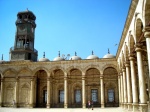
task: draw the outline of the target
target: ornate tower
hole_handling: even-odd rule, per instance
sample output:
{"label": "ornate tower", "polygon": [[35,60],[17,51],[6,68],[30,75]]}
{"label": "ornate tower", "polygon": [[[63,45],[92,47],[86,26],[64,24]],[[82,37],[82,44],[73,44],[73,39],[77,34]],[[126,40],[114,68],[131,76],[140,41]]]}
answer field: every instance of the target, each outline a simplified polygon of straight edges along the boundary
{"label": "ornate tower", "polygon": [[17,14],[16,27],[16,31],[15,38],[14,47],[10,48],[10,59],[11,61],[22,60],[28,60],[37,61],[37,58],[38,52],[35,48],[34,50],[34,38],[35,40],[34,36],[36,25],[35,23],[36,17],[31,11],[27,10],[28,11],[20,12]]}

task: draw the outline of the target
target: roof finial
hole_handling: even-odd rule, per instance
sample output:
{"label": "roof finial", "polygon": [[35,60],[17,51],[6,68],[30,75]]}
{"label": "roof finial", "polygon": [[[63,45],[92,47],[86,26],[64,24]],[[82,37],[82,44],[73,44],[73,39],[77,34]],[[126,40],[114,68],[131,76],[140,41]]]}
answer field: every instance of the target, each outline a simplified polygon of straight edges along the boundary
{"label": "roof finial", "polygon": [[43,52],[43,58],[45,58],[45,52]]}
{"label": "roof finial", "polygon": [[60,57],[60,51],[58,51],[58,57]]}
{"label": "roof finial", "polygon": [[109,47],[108,49],[108,54],[110,54]]}
{"label": "roof finial", "polygon": [[93,49],[92,51],[92,55],[94,55]]}
{"label": "roof finial", "polygon": [[75,56],[77,56],[77,53],[75,51]]}
{"label": "roof finial", "polygon": [[3,53],[2,55],[2,59],[0,60],[3,60]]}

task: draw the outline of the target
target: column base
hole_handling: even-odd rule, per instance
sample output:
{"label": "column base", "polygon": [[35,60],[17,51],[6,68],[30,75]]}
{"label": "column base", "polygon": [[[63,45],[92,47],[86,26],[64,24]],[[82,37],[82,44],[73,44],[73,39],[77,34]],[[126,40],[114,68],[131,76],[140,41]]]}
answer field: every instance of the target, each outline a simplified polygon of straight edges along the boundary
{"label": "column base", "polygon": [[132,103],[128,103],[127,106],[128,104],[128,109],[129,111],[132,110],[133,106],[132,107]]}
{"label": "column base", "polygon": [[28,106],[29,108],[33,108],[33,104],[29,104]]}
{"label": "column base", "polygon": [[2,107],[2,103],[0,103],[0,107]]}
{"label": "column base", "polygon": [[84,104],[83,103],[82,108],[86,108],[86,104]]}
{"label": "column base", "polygon": [[105,108],[105,104],[101,104],[101,108]]}
{"label": "column base", "polygon": [[66,104],[68,103],[64,104],[64,108],[68,108],[68,104]]}
{"label": "column base", "polygon": [[126,103],[124,103],[124,105],[123,109],[128,109],[128,104]]}
{"label": "column base", "polygon": [[120,106],[123,108],[124,108],[124,104],[122,102]]}
{"label": "column base", "polygon": [[148,105],[146,104],[139,104],[140,108],[140,112],[148,112]]}
{"label": "column base", "polygon": [[49,103],[46,105],[48,109],[49,107],[50,109],[50,104]]}
{"label": "column base", "polygon": [[139,104],[138,103],[134,103],[132,104],[133,108],[133,112],[135,112],[139,111]]}

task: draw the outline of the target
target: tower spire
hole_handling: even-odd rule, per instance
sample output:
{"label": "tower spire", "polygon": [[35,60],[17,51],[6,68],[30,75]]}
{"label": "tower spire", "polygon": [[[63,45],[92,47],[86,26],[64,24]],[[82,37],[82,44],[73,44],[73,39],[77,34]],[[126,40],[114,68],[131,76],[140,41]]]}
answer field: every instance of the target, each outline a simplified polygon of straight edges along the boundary
{"label": "tower spire", "polygon": [[77,53],[75,51],[75,56],[77,56]]}
{"label": "tower spire", "polygon": [[43,58],[45,58],[45,52],[43,52]]}
{"label": "tower spire", "polygon": [[92,55],[94,55],[93,49],[92,51]]}
{"label": "tower spire", "polygon": [[60,57],[60,51],[58,51],[58,57]]}
{"label": "tower spire", "polygon": [[109,47],[108,49],[108,54],[110,54]]}
{"label": "tower spire", "polygon": [[1,60],[3,60],[3,53],[2,56]]}

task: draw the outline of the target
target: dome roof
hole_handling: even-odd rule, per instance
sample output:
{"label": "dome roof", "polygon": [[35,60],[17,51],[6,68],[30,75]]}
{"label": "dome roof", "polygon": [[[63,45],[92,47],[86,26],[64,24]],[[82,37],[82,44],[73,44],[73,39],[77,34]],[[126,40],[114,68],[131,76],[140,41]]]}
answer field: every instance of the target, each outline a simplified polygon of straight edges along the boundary
{"label": "dome roof", "polygon": [[43,54],[43,58],[40,58],[39,61],[42,62],[47,62],[51,61],[47,58],[45,58],[45,51]]}
{"label": "dome roof", "polygon": [[6,61],[4,61],[4,60],[0,60],[0,64]]}
{"label": "dome roof", "polygon": [[75,56],[73,56],[69,59],[72,60],[81,60],[81,57],[77,56],[77,53],[75,51]]}
{"label": "dome roof", "polygon": [[108,50],[108,54],[104,55],[103,58],[115,58],[115,56],[111,54],[110,53],[109,48]]}
{"label": "dome roof", "polygon": [[61,61],[66,60],[62,57],[60,57],[60,51],[58,51],[58,57],[56,57],[52,60],[55,61]]}
{"label": "dome roof", "polygon": [[107,54],[102,57],[104,58],[115,58],[115,56],[111,54]]}
{"label": "dome roof", "polygon": [[40,58],[39,61],[42,62],[46,62],[51,61],[47,58]]}
{"label": "dome roof", "polygon": [[95,55],[94,54],[92,50],[92,55],[90,55],[85,59],[99,59],[99,57]]}
{"label": "dome roof", "polygon": [[63,58],[58,56],[59,57],[55,57],[53,61],[63,61],[64,59]]}
{"label": "dome roof", "polygon": [[72,60],[81,60],[81,57],[77,56],[73,56],[69,59]]}

